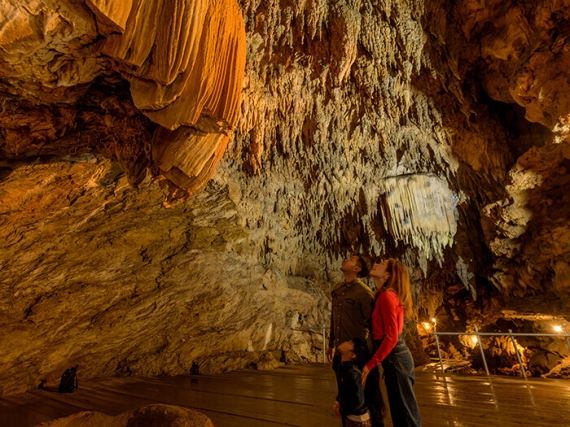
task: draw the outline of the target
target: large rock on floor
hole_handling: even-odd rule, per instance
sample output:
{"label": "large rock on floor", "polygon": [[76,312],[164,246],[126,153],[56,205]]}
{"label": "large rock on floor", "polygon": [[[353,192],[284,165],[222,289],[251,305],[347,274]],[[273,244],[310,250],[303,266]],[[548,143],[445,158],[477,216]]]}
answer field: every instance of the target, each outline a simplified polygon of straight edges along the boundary
{"label": "large rock on floor", "polygon": [[555,367],[549,372],[543,376],[547,378],[566,379],[570,379],[570,357],[567,357],[559,364]]}
{"label": "large rock on floor", "polygon": [[252,366],[262,369],[284,362],[315,361],[315,343],[322,352],[322,333],[299,329],[326,323],[328,302],[322,290],[306,278],[289,276],[257,261],[257,248],[248,241],[248,234],[229,194],[228,184],[222,177],[186,203],[164,210],[161,181],[146,180],[136,191],[130,187],[117,164],[92,156],[19,168],[4,179],[0,196],[1,229],[0,250],[0,328],[4,343],[0,348],[0,395],[21,392],[37,387],[44,378],[51,383],[57,381],[66,368],[77,365],[80,379],[110,375],[135,375],[180,374],[192,372],[215,373]]}
{"label": "large rock on floor", "polygon": [[182,407],[170,405],[154,404],[135,410],[126,412],[116,416],[111,416],[98,412],[85,411],[70,416],[39,424],[37,427],[148,427],[152,426],[169,427],[214,427],[214,425],[206,415],[194,410]]}

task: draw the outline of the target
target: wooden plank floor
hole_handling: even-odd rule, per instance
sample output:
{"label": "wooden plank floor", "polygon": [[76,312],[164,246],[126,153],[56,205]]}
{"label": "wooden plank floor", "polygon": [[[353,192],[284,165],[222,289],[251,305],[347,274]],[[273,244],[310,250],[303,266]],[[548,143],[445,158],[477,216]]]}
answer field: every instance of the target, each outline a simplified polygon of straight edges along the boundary
{"label": "wooden plank floor", "polygon": [[[134,377],[98,379],[80,383],[80,389],[72,394],[62,394],[40,390],[30,393],[0,399],[0,427],[30,427],[46,421],[86,410],[92,410],[114,415],[154,403],[173,404],[197,409],[209,416],[217,427],[340,426],[332,411],[336,385],[330,365],[288,366],[272,371],[243,370],[215,376],[190,376],[139,378]],[[570,380],[523,379],[502,377],[474,377],[454,375],[444,378],[425,372],[417,372],[416,391],[424,427],[454,426],[459,427],[512,427],[516,426],[549,427],[570,427]]]}

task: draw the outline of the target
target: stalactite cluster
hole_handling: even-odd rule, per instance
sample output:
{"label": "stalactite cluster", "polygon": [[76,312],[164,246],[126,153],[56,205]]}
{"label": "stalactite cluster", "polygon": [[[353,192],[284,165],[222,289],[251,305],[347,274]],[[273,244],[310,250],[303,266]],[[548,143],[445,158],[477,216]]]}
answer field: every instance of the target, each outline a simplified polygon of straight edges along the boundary
{"label": "stalactite cluster", "polygon": [[[273,203],[274,218],[259,212],[268,231],[269,245],[273,254],[282,253],[283,236],[287,236],[287,247],[293,244],[311,253],[336,256],[362,247],[378,255],[386,253],[385,241],[396,233],[402,254],[407,248],[418,251],[414,257],[426,265],[430,259],[442,259],[444,248],[449,247],[455,234],[454,205],[464,198],[459,190],[451,190],[445,180],[453,175],[458,166],[452,152],[452,137],[443,125],[441,115],[422,90],[414,86],[413,79],[422,67],[425,34],[421,24],[422,4],[394,4],[385,9],[375,8],[369,1],[341,2],[322,4],[269,2],[260,7],[254,2],[243,2],[249,39],[244,96],[244,112],[239,125],[239,136],[230,151],[238,161],[246,158],[246,171],[253,175],[243,184],[250,197],[242,198],[244,211],[260,211],[252,206]],[[414,202],[401,206],[409,220],[407,224],[401,221],[393,206],[381,206],[386,194],[393,198]],[[298,271],[287,263],[297,261],[273,256],[280,269]],[[261,186],[277,196],[268,200],[264,193],[255,192]],[[291,217],[290,227],[280,223],[281,213]],[[357,226],[361,230],[352,237],[342,233]],[[434,187],[424,184],[428,176],[433,176]],[[447,213],[443,218],[432,215],[438,211]],[[432,211],[421,208],[422,198]],[[426,189],[416,193],[415,183]]]}

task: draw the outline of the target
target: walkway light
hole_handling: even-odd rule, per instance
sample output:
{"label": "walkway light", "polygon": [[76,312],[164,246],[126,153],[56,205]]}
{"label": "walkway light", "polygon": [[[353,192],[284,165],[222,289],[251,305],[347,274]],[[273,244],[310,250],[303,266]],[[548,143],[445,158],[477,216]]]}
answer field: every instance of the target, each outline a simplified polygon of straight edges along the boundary
{"label": "walkway light", "polygon": [[472,336],[471,339],[474,345],[475,344],[478,342],[478,337],[476,336]]}
{"label": "walkway light", "polygon": [[558,325],[555,325],[553,328],[555,332],[560,333],[562,332],[562,327]]}
{"label": "walkway light", "polygon": [[432,323],[436,324],[436,320],[437,319],[433,318],[431,320]]}

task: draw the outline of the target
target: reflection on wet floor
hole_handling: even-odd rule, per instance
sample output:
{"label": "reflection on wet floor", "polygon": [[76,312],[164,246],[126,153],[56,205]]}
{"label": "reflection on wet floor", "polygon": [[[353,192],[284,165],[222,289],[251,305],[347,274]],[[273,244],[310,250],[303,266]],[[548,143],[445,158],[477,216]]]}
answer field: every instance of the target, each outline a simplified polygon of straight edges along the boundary
{"label": "reflection on wet floor", "polygon": [[[456,375],[443,377],[431,374],[432,382],[428,381],[429,377],[419,376],[416,389],[420,408],[430,405],[431,395],[441,415],[452,415],[450,425],[475,426],[482,426],[492,421],[493,425],[504,426],[570,426],[570,381],[531,378],[526,381],[520,378],[504,377],[469,377]],[[424,416],[427,412],[423,409],[424,425],[438,425],[435,419]]]}
{"label": "reflection on wet floor", "polygon": [[[289,366],[272,371],[245,370],[214,376],[190,376],[139,378],[131,377],[102,379],[82,382],[78,392],[67,395],[38,390],[32,393],[0,399],[0,427],[30,427],[46,421],[86,410],[92,410],[114,415],[153,403],[165,403],[198,409],[208,415],[217,427],[341,426],[340,420],[336,419],[332,411],[336,384],[330,365],[315,365]],[[529,378],[527,382],[521,378],[449,375],[443,376],[427,372],[416,372],[416,392],[424,427],[512,427],[517,426],[550,427],[570,426],[570,381]],[[392,426],[388,418],[387,427]]]}

